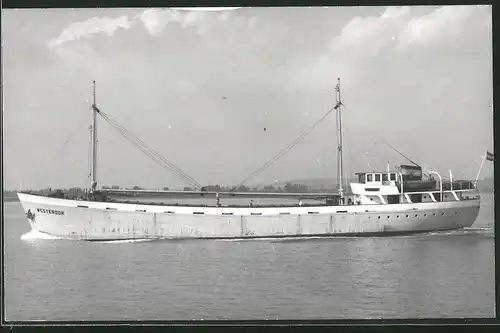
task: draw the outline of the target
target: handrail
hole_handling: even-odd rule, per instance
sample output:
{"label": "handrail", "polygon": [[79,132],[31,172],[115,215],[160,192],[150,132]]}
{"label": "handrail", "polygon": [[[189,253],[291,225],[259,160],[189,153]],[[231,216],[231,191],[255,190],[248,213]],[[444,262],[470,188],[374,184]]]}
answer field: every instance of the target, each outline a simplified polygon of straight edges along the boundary
{"label": "handrail", "polygon": [[[458,192],[478,192],[478,190],[476,189],[465,189],[461,190],[443,190],[442,192],[443,194],[448,193],[452,194],[453,192],[457,193]],[[412,195],[415,194],[422,194],[437,193],[441,193],[440,189],[436,191],[432,191],[416,192],[407,192],[404,194],[408,194],[408,193]]]}
{"label": "handrail", "polygon": [[434,171],[429,171],[429,174],[436,174],[438,176],[440,184],[440,200],[438,201],[443,201],[443,195],[442,197],[443,192],[443,188],[442,177],[439,175],[440,174]]}
{"label": "handrail", "polygon": [[404,196],[403,192],[404,194],[404,182],[402,172],[398,172],[399,176],[399,178],[401,186],[401,201],[403,201]]}
{"label": "handrail", "polygon": [[453,190],[453,181],[452,172],[450,168],[449,172],[450,180],[450,190]]}
{"label": "handrail", "polygon": [[378,196],[382,203],[383,204],[387,204],[386,200],[382,197],[384,196],[380,194]]}

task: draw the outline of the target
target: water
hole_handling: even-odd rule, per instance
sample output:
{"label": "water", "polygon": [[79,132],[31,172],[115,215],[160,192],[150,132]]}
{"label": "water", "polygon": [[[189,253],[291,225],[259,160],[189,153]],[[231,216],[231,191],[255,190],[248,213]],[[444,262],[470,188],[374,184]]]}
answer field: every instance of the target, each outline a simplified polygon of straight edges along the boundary
{"label": "water", "polygon": [[322,238],[279,240],[225,240],[80,242],[58,239],[30,231],[19,202],[5,203],[5,308],[7,320],[163,320],[220,319],[343,319],[392,318],[494,317],[494,213],[493,194],[483,194],[483,204],[477,221],[470,230],[409,236],[365,238]]}

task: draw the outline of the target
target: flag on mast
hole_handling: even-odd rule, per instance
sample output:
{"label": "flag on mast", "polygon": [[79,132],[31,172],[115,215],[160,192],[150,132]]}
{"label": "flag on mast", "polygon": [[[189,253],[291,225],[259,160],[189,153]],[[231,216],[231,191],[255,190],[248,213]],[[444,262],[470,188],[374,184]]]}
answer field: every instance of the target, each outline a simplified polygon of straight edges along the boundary
{"label": "flag on mast", "polygon": [[494,161],[494,154],[489,152],[490,151],[487,151],[486,158],[488,161]]}

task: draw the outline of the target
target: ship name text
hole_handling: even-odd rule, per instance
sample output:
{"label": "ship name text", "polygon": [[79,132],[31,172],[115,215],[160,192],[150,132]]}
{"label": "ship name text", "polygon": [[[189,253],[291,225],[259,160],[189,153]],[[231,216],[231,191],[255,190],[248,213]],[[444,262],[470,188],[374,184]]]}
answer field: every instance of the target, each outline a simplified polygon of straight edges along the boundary
{"label": "ship name text", "polygon": [[41,213],[51,214],[58,215],[64,215],[64,211],[63,211],[48,209],[37,208],[37,211]]}

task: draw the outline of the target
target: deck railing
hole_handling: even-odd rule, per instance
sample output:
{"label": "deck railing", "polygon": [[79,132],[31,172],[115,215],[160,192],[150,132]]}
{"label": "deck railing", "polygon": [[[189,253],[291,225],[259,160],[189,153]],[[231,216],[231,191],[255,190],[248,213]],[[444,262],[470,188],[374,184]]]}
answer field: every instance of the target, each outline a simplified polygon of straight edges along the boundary
{"label": "deck railing", "polygon": [[[473,188],[466,189],[462,189],[462,186],[460,186],[460,190],[453,190],[453,186],[451,176],[451,169],[450,172],[450,190],[443,190],[443,183],[442,178],[438,172],[434,171],[429,171],[429,174],[435,174],[439,179],[439,190],[437,191],[408,192],[404,192],[403,183],[403,177],[401,172],[399,172],[401,183],[401,201],[403,204],[403,198],[406,199],[407,203],[412,203],[410,196],[411,195],[425,194],[429,196],[432,202],[443,202],[444,194],[450,193],[456,201],[464,200],[461,194],[465,192],[475,192],[478,194],[472,198],[476,198],[479,196],[479,192],[477,186],[473,186]],[[386,204],[382,196],[380,196],[382,203]],[[439,194],[439,200],[436,199],[435,194]],[[468,198],[464,199],[467,200]]]}
{"label": "deck railing", "polygon": [[[478,189],[464,189],[462,190],[454,190],[434,191],[412,192],[408,192],[403,194],[405,198],[407,203],[413,203],[410,197],[412,195],[429,195],[432,202],[439,202],[450,201],[448,200],[444,200],[446,194],[451,194],[454,201],[469,200],[469,197],[465,198],[461,195],[468,192],[470,193],[474,192],[477,195],[470,197],[473,199],[477,198],[479,195]],[[440,195],[436,198],[436,194]]]}

